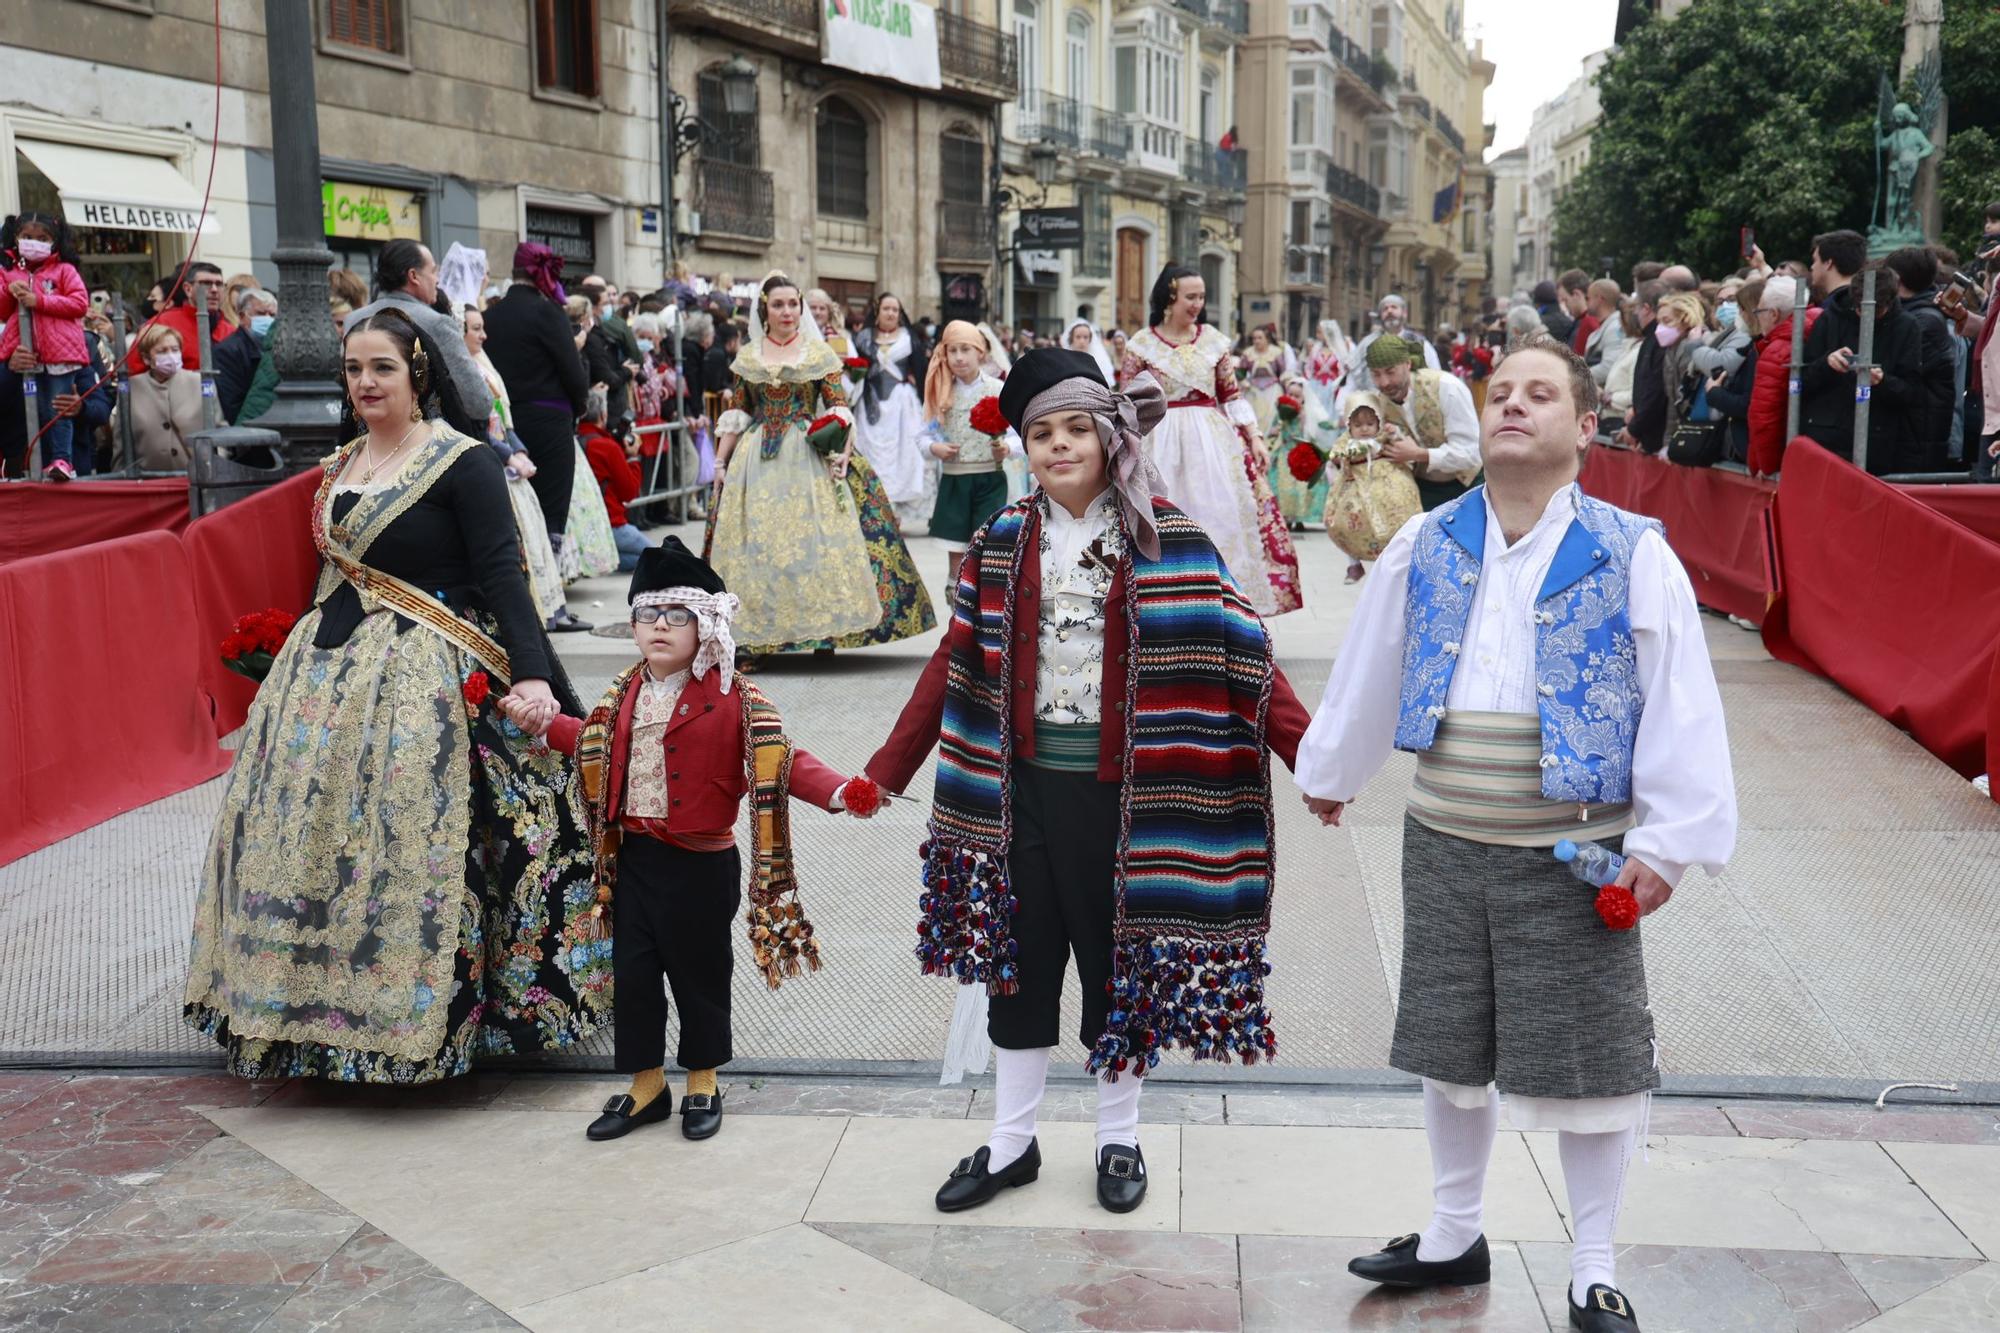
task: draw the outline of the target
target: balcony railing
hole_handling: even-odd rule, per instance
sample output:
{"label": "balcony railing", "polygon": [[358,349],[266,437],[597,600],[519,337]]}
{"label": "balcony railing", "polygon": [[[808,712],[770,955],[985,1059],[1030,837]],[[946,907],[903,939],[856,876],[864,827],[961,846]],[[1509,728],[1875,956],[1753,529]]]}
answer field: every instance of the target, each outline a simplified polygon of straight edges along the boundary
{"label": "balcony railing", "polygon": [[1075,150],[1081,147],[1086,107],[1070,98],[1044,92],[1033,99],[1028,107],[1017,107],[1015,112],[1016,134],[1022,141]]}
{"label": "balcony railing", "polygon": [[729,27],[774,30],[798,43],[818,47],[820,22],[816,0],[671,0],[670,15],[676,18],[698,18],[712,20]]}
{"label": "balcony railing", "polygon": [[1326,254],[1324,250],[1294,246],[1289,248],[1286,278],[1288,285],[1302,285],[1323,286],[1326,281]]}
{"label": "balcony railing", "polygon": [[1082,109],[1081,151],[1087,156],[1118,162],[1126,161],[1133,151],[1134,129],[1131,119],[1105,109],[1086,105]]}
{"label": "balcony railing", "polygon": [[1435,125],[1447,140],[1463,155],[1466,142],[1451,120],[1440,110],[1435,117]]}
{"label": "balcony railing", "polygon": [[1175,6],[1204,23],[1211,23],[1237,35],[1247,35],[1249,26],[1247,0],[1173,0]]}
{"label": "balcony railing", "polygon": [[1217,159],[1219,151],[1202,142],[1190,139],[1184,143],[1183,168],[1183,178],[1188,184],[1207,189],[1214,189],[1220,187],[1222,171]]}
{"label": "balcony railing", "polygon": [[814,220],[814,237],[817,244],[826,246],[855,249],[875,249],[878,244],[876,230],[870,221],[821,215]]}
{"label": "balcony railing", "polygon": [[768,242],[775,239],[773,177],[770,171],[702,158],[696,168],[696,195],[703,233],[719,233]]}
{"label": "balcony railing", "polygon": [[1432,121],[1434,115],[1432,106],[1428,99],[1413,92],[1407,92],[1404,96],[1405,104],[1411,107],[1426,122]]}
{"label": "balcony railing", "polygon": [[1017,43],[1015,35],[940,8],[937,13],[938,47],[941,73],[946,80],[977,85],[996,94],[997,100],[1011,100],[1017,95],[1018,63]]}
{"label": "balcony railing", "polygon": [[996,251],[993,213],[987,204],[980,202],[940,201],[937,205],[937,258],[948,261],[991,261]]}
{"label": "balcony railing", "polygon": [[1327,169],[1326,188],[1329,195],[1352,204],[1373,215],[1380,215],[1381,191],[1356,173],[1334,164]]}

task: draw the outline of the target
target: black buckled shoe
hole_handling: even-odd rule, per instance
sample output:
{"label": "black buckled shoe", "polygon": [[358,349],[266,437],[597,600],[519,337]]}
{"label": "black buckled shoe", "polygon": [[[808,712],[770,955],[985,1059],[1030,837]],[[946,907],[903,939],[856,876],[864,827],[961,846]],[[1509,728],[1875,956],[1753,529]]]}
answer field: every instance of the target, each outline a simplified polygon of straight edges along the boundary
{"label": "black buckled shoe", "polygon": [[719,1130],[723,1115],[723,1094],[719,1091],[712,1095],[702,1094],[684,1096],[681,1105],[684,1137],[693,1142],[713,1137]]}
{"label": "black buckled shoe", "polygon": [[1490,1281],[1490,1250],[1483,1234],[1460,1256],[1447,1261],[1426,1262],[1417,1258],[1420,1236],[1409,1234],[1392,1241],[1380,1251],[1350,1260],[1347,1271],[1357,1276],[1388,1286],[1407,1288],[1481,1285]]}
{"label": "black buckled shoe", "polygon": [[1142,1151],[1138,1147],[1112,1144],[1101,1150],[1098,1161],[1097,1196],[1101,1206],[1114,1213],[1129,1213],[1144,1201],[1147,1189],[1147,1177]]}
{"label": "black buckled shoe", "polygon": [[1622,1292],[1606,1284],[1594,1283],[1587,1289],[1585,1305],[1579,1306],[1569,1296],[1569,1327],[1588,1333],[1636,1333],[1639,1328],[1633,1308]]}
{"label": "black buckled shoe", "polygon": [[986,1204],[1003,1189],[1025,1185],[1037,1179],[1041,1162],[1037,1139],[1032,1139],[1020,1158],[997,1171],[989,1171],[990,1147],[982,1146],[971,1156],[960,1160],[936,1195],[936,1207],[942,1212],[956,1212]]}
{"label": "black buckled shoe", "polygon": [[640,1126],[666,1120],[672,1115],[672,1099],[669,1093],[663,1090],[642,1109],[636,1109],[636,1100],[629,1094],[617,1094],[607,1101],[600,1116],[587,1127],[587,1138],[593,1141],[607,1141],[621,1137]]}

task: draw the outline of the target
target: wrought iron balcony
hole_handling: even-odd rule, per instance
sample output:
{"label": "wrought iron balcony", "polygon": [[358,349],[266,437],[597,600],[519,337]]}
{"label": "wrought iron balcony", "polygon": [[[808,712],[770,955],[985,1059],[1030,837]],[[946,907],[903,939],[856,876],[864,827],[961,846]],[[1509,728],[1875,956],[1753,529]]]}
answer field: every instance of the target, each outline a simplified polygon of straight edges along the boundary
{"label": "wrought iron balcony", "polygon": [[1440,110],[1436,115],[1434,123],[1443,135],[1462,155],[1465,151],[1465,142],[1463,136],[1448,117]]}
{"label": "wrought iron balcony", "polygon": [[990,206],[981,202],[941,201],[937,204],[937,258],[947,261],[991,261],[996,253],[994,219]]}
{"label": "wrought iron balcony", "polygon": [[989,94],[997,101],[1011,101],[1018,92],[1018,53],[1015,35],[940,8],[937,12],[938,46],[941,73],[946,82]]}
{"label": "wrought iron balcony", "polygon": [[787,43],[816,52],[818,48],[820,22],[816,0],[669,0],[670,17],[704,26],[712,26],[731,32],[776,37]]}
{"label": "wrought iron balcony", "polygon": [[768,242],[775,239],[773,177],[771,171],[703,158],[698,161],[696,169],[696,206],[700,214],[703,233],[718,233]]}
{"label": "wrought iron balcony", "polygon": [[1081,148],[1086,107],[1070,98],[1044,92],[1027,107],[1015,109],[1016,136],[1023,141],[1074,150]]}
{"label": "wrought iron balcony", "polygon": [[1173,0],[1174,5],[1204,23],[1212,24],[1236,35],[1248,35],[1248,0]]}
{"label": "wrought iron balcony", "polygon": [[1081,149],[1088,156],[1121,162],[1127,160],[1133,152],[1134,126],[1130,119],[1099,107],[1083,106]]}
{"label": "wrought iron balcony", "polygon": [[1403,93],[1404,103],[1416,112],[1421,118],[1427,122],[1433,121],[1433,109],[1429,100],[1413,91]]}
{"label": "wrought iron balcony", "polygon": [[1373,215],[1381,215],[1381,191],[1356,173],[1334,164],[1328,168],[1326,176],[1326,192],[1333,197],[1347,202]]}
{"label": "wrought iron balcony", "polygon": [[1202,142],[1190,139],[1184,143],[1183,178],[1186,183],[1205,189],[1215,189],[1220,187],[1222,171],[1217,159],[1219,151]]}

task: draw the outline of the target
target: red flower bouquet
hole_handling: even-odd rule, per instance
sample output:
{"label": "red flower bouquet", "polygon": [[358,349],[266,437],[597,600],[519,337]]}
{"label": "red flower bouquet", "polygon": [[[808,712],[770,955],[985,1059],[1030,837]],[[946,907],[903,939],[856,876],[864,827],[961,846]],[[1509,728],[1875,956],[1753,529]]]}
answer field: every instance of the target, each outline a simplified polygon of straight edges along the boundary
{"label": "red flower bouquet", "polygon": [[847,422],[833,413],[827,413],[813,420],[807,428],[807,439],[812,448],[823,456],[830,456],[840,452],[845,444],[850,428]]}
{"label": "red flower bouquet", "polygon": [[1316,483],[1325,465],[1326,456],[1308,441],[1300,441],[1287,454],[1287,466],[1294,478],[1303,485],[1310,486]]}
{"label": "red flower bouquet", "polygon": [[221,642],[220,653],[224,666],[260,684],[266,678],[276,654],[283,646],[296,622],[295,615],[281,609],[272,608],[261,612],[247,614],[236,621],[231,631]]}
{"label": "red flower bouquet", "polygon": [[869,358],[851,355],[842,359],[845,372],[850,378],[857,380],[864,378],[870,368]]}
{"label": "red flower bouquet", "polygon": [[1010,427],[1003,413],[997,396],[986,396],[974,405],[969,414],[968,420],[972,428],[993,437],[1004,436]]}
{"label": "red flower bouquet", "polygon": [[1276,411],[1280,420],[1288,423],[1297,419],[1301,409],[1301,405],[1299,401],[1289,395],[1280,395],[1276,401]]}
{"label": "red flower bouquet", "polygon": [[1633,894],[1627,889],[1614,884],[1601,887],[1595,902],[1595,909],[1606,926],[1613,930],[1628,930],[1636,925],[1640,917],[1639,907]]}
{"label": "red flower bouquet", "polygon": [[485,672],[475,670],[462,684],[462,694],[470,712],[476,713],[491,693],[491,680]]}

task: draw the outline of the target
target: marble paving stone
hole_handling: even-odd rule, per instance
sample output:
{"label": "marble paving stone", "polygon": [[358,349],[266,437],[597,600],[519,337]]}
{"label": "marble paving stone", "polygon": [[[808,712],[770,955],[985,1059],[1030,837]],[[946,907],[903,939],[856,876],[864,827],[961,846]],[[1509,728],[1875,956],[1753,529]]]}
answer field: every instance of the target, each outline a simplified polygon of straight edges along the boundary
{"label": "marble paving stone", "polygon": [[[1632,1162],[1617,1237],[1628,1244],[1972,1257],[1977,1251],[1876,1144],[1850,1142],[1668,1136],[1651,1140],[1649,1161]],[[1526,1135],[1544,1177],[1567,1214],[1567,1202],[1555,1134]]]}
{"label": "marble paving stone", "polygon": [[[2000,1258],[2000,1148],[1931,1143],[1884,1142],[1881,1146],[1986,1258]],[[1855,1245],[1852,1249],[1883,1253],[1899,1252],[1876,1246]],[[1961,1251],[1931,1251],[1938,1254],[1959,1255]]]}
{"label": "marble paving stone", "polygon": [[68,1074],[23,1072],[19,1073],[0,1073],[0,1113],[40,1096],[72,1077]]}
{"label": "marble paving stone", "polygon": [[[1420,1227],[1431,1213],[1431,1173],[1427,1142],[1421,1130],[1237,1126],[1221,1127],[1189,1126],[1182,1130],[1181,1228],[1195,1232],[1380,1237],[1377,1243]],[[1486,1225],[1489,1238],[1567,1240],[1562,1221],[1519,1134],[1500,1134],[1487,1178]]]}
{"label": "marble paving stone", "polygon": [[1409,1291],[1375,1286],[1345,1272],[1349,1259],[1378,1250],[1385,1238],[1245,1235],[1239,1238],[1244,1333],[1317,1333],[1332,1329],[1407,1330],[1457,1330],[1466,1333],[1519,1333],[1546,1328],[1536,1294],[1514,1243],[1492,1242],[1493,1280],[1482,1286]]}
{"label": "marble paving stone", "polygon": [[869,1223],[1174,1231],[1179,1228],[1181,1126],[1141,1125],[1140,1136],[1150,1179],[1147,1199],[1138,1210],[1122,1215],[1108,1213],[1096,1203],[1094,1133],[1090,1125],[1061,1122],[1041,1122],[1037,1132],[1043,1164],[1037,1182],[1005,1191],[980,1209],[952,1214],[938,1213],[933,1198],[955,1164],[985,1143],[985,1128],[966,1122],[856,1119],[847,1122],[847,1129],[804,1218],[814,1224]]}
{"label": "marble paving stone", "polygon": [[1227,1122],[1231,1125],[1274,1126],[1334,1126],[1390,1128],[1421,1128],[1423,1124],[1423,1104],[1419,1093],[1351,1095],[1339,1094],[1230,1092],[1226,1098]]}
{"label": "marble paving stone", "polygon": [[603,1329],[656,1327],[729,1329],[732,1333],[794,1333],[809,1328],[815,1333],[862,1333],[891,1327],[903,1333],[999,1333],[1009,1327],[958,1299],[810,1227],[793,1225],[729,1243],[556,1297],[513,1308],[511,1313],[535,1333],[598,1333]]}
{"label": "marble paving stone", "polygon": [[1728,1137],[1738,1136],[1739,1130],[1719,1106],[1709,1103],[1655,1095],[1650,1108],[1648,1123],[1649,1137],[1667,1135],[1708,1135]]}
{"label": "marble paving stone", "polygon": [[2000,1145],[2000,1112],[1993,1108],[1929,1108],[1891,1107],[1880,1112],[1869,1106],[1750,1101],[1722,1103],[1722,1111],[1745,1137],[1873,1140]]}
{"label": "marble paving stone", "polygon": [[1848,1254],[1841,1257],[1861,1288],[1879,1309],[1887,1311],[1930,1289],[1979,1266],[1980,1261],[1971,1259],[1938,1259],[1918,1257]]}
{"label": "marble paving stone", "polygon": [[973,1100],[972,1087],[918,1086],[892,1083],[818,1084],[791,1080],[735,1080],[726,1085],[728,1111],[749,1114],[964,1119]]}
{"label": "marble paving stone", "polygon": [[53,1286],[20,1283],[0,1287],[0,1327],[11,1333],[254,1333],[292,1292],[290,1286],[95,1284]]}
{"label": "marble paving stone", "polygon": [[345,1245],[280,1307],[258,1333],[317,1333],[328,1328],[348,1333],[501,1333],[523,1326],[467,1288],[448,1277],[406,1247],[371,1226],[363,1225]]}
{"label": "marble paving stone", "polygon": [[[1140,1097],[1140,1115],[1147,1123],[1170,1124],[1222,1124],[1225,1120],[1223,1090],[1210,1091],[1150,1086],[1152,1079]],[[1037,1122],[1072,1122],[1095,1123],[1097,1095],[1096,1088],[1050,1085],[1037,1114]],[[979,1088],[974,1090],[967,1118],[990,1125],[994,1106],[992,1088]]]}
{"label": "marble paving stone", "polygon": [[1946,1330],[2000,1329],[2000,1264],[1988,1263],[1909,1300],[1861,1327],[1868,1333],[1941,1333]]}
{"label": "marble paving stone", "polygon": [[124,1204],[91,1220],[64,1244],[44,1256],[25,1280],[47,1286],[75,1283],[294,1285],[307,1280],[355,1232],[360,1220],[243,1143],[218,1136]]}
{"label": "marble paving stone", "polygon": [[820,1224],[819,1230],[959,1298],[1018,1328],[1036,1333],[1064,1330],[1181,1330],[1187,1333],[1234,1333],[1241,1327],[1236,1238],[1180,1233],[970,1227]]}
{"label": "marble paving stone", "polygon": [[[1642,1326],[1651,1333],[1844,1333],[1874,1317],[1878,1309],[1837,1255],[1807,1251],[1738,1250],[1639,1245],[1620,1247],[1616,1257],[1620,1289],[1629,1297]],[[1552,1328],[1566,1328],[1570,1272],[1570,1246],[1532,1243],[1520,1247]]]}
{"label": "marble paving stone", "polygon": [[[214,1112],[217,1124],[505,1310],[798,1221],[846,1123],[830,1118],[739,1117],[706,1143],[689,1143],[672,1124],[647,1128],[609,1144],[590,1143],[572,1117],[543,1113],[464,1110],[304,1110],[264,1107]],[[544,1243],[512,1243],[530,1233]]]}

